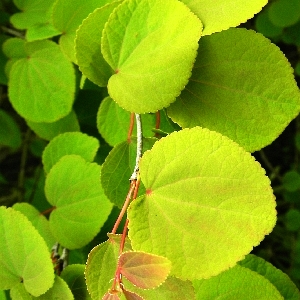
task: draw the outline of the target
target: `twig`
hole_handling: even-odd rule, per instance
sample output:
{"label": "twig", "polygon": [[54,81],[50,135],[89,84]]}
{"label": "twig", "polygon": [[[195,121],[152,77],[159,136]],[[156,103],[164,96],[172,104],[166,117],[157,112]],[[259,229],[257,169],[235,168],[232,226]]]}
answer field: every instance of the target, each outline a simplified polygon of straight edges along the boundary
{"label": "twig", "polygon": [[139,162],[142,156],[142,149],[143,145],[142,144],[143,140],[142,135],[142,128],[141,117],[139,114],[135,114],[136,118],[137,132],[137,149],[136,158],[136,162],[133,173],[132,174],[130,178],[130,181],[137,180],[138,176],[139,166]]}
{"label": "twig", "polygon": [[2,31],[14,36],[24,39],[25,38],[24,34],[23,34],[20,32],[16,30],[10,28],[4,27],[6,26],[1,26],[1,29]]}

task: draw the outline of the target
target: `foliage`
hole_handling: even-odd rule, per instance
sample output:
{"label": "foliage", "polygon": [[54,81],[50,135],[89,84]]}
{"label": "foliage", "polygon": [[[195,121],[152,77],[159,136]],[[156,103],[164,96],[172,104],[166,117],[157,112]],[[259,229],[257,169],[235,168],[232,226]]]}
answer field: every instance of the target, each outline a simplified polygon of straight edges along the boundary
{"label": "foliage", "polygon": [[[296,244],[294,252],[299,252],[300,209],[296,204],[288,207],[276,225],[276,204],[271,182],[274,177],[281,179],[279,189],[284,197],[300,192],[300,170],[288,168],[281,177],[275,168],[269,178],[251,153],[270,145],[300,112],[300,93],[290,64],[281,50],[263,35],[247,28],[234,28],[263,10],[255,19],[255,29],[276,40],[289,40],[298,46],[295,31],[299,26],[300,8],[297,1],[276,0],[269,3],[265,0],[246,1],[168,0],[118,0],[56,1],[6,0],[1,2],[1,26],[0,81],[1,85],[0,112],[0,143],[4,158],[21,153],[21,168],[14,186],[8,172],[0,171],[0,260],[0,299],[146,299],[292,299],[300,299],[300,292],[288,276],[263,259],[250,253],[254,246],[258,254],[262,254],[260,243],[283,222]],[[296,283],[300,262],[295,259],[292,276]],[[295,140],[295,147],[300,150],[299,135]],[[243,27],[253,28],[250,21]],[[300,66],[294,63],[296,75]]]}

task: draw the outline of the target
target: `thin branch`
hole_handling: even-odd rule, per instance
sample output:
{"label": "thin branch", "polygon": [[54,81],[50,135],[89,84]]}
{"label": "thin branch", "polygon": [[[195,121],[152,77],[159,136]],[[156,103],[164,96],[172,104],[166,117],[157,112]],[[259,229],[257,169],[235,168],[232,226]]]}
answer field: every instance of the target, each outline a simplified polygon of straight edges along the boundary
{"label": "thin branch", "polygon": [[1,29],[2,31],[14,36],[24,39],[25,38],[24,34],[23,34],[20,32],[16,30],[3,26],[1,26]]}
{"label": "thin branch", "polygon": [[142,141],[143,143],[142,128],[141,118],[140,114],[135,114],[136,118],[137,132],[137,149],[136,158],[136,162],[133,173],[132,174],[130,178],[130,181],[137,180],[138,176],[139,166],[139,162],[142,156],[142,146],[143,148]]}
{"label": "thin branch", "polygon": [[127,137],[127,142],[129,143],[131,142],[131,138],[134,126],[134,113],[131,113],[130,120],[130,124]]}

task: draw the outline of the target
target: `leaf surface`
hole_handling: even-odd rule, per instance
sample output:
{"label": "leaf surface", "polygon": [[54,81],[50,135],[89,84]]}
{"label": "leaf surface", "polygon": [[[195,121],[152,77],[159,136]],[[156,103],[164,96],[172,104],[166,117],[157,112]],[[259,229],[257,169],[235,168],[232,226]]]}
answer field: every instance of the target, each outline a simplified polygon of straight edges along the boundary
{"label": "leaf surface", "polygon": [[123,291],[124,297],[125,295],[126,300],[144,300],[144,298],[143,298],[137,294],[135,293],[124,289]]}
{"label": "leaf surface", "polygon": [[8,146],[14,148],[18,148],[21,144],[21,134],[20,129],[18,125],[12,117],[4,110],[0,110],[0,145],[3,145]]}
{"label": "leaf surface", "polygon": [[202,25],[199,19],[182,3],[176,0],[161,1],[157,0],[138,0],[130,1],[126,0],[115,9],[108,19],[103,32],[101,50],[104,57],[115,73],[109,80],[108,85],[109,94],[120,106],[129,111],[139,113],[154,112],[167,106],[174,101],[186,84],[190,76],[198,45],[198,41],[201,35]]}
{"label": "leaf surface", "polygon": [[246,256],[246,258],[238,263],[243,267],[247,268],[261,275],[272,283],[278,290],[285,300],[300,300],[300,293],[296,286],[288,276],[280,270],[275,267],[271,264],[263,259],[252,254],[250,254]]}
{"label": "leaf surface", "polygon": [[230,27],[235,27],[245,22],[252,17],[257,13],[267,4],[268,0],[254,0],[250,1],[238,0],[217,0],[212,3],[210,0],[180,0],[184,3],[197,15],[202,22],[204,27],[203,35],[209,35],[213,33],[228,29]]}
{"label": "leaf surface", "polygon": [[246,29],[229,29],[229,30],[200,39],[198,56],[189,83],[173,105],[168,110],[169,116],[182,127],[202,126],[221,133],[240,144],[248,151],[259,150],[272,142],[282,132],[292,119],[296,117],[300,109],[300,93],[293,76],[293,70],[282,52],[262,35]]}
{"label": "leaf surface", "polygon": [[121,254],[119,258],[119,265],[121,269],[121,273],[132,283],[138,287],[144,289],[150,289],[155,288],[162,284],[166,279],[170,271],[171,267],[171,263],[167,258],[143,252],[126,252]]}
{"label": "leaf surface", "polygon": [[146,189],[146,195],[132,202],[128,210],[129,226],[129,235],[134,251],[143,251],[167,257],[172,263],[172,274],[182,279],[207,278],[216,275],[232,266],[252,250],[253,246],[258,245],[265,235],[271,232],[275,224],[276,218],[275,203],[269,179],[265,176],[265,172],[249,153],[228,138],[218,133],[197,127],[173,133],[155,143],[152,149],[144,154],[140,163],[140,175]]}
{"label": "leaf surface", "polygon": [[79,131],[80,129],[79,123],[76,115],[74,111],[72,110],[68,115],[54,122],[48,123],[43,122],[39,123],[26,120],[28,126],[40,137],[44,139],[49,141],[58,135],[62,133],[69,132]]}
{"label": "leaf surface", "polygon": [[95,138],[83,133],[79,132],[68,132],[59,135],[52,139],[45,149],[43,153],[42,159],[44,167],[45,172],[48,173],[53,166],[58,162],[60,158],[66,155],[74,154],[79,155],[85,159],[86,161],[91,162],[94,160],[96,153],[99,147],[99,141]]}
{"label": "leaf surface", "polygon": [[12,104],[15,109],[22,117],[33,122],[53,122],[67,115],[71,112],[75,91],[75,74],[72,64],[68,61],[60,50],[59,46],[53,42],[48,40],[29,42],[25,44],[25,50],[28,57],[21,58],[12,65],[9,76],[9,97]]}
{"label": "leaf surface", "polygon": [[276,288],[269,281],[259,274],[241,266],[238,265],[210,279],[194,281],[194,288],[195,286],[197,300],[230,300],[234,299],[245,300],[264,300],[268,299],[277,300],[282,300],[284,299]]}
{"label": "leaf surface", "polygon": [[100,182],[101,167],[95,163],[86,162],[81,156],[75,155],[66,155],[59,160],[51,169],[46,179],[45,189],[45,193],[48,200],[56,209],[51,214],[49,219],[50,223],[50,227],[57,241],[64,247],[71,249],[81,248],[93,239],[105,222],[112,208],[112,204],[106,198],[102,190]]}
{"label": "leaf surface", "polygon": [[53,269],[46,243],[28,219],[21,213],[11,208],[6,208],[2,206],[0,209],[0,260],[0,289],[10,289],[22,281],[26,290],[34,296],[38,296],[44,293],[53,285],[54,279]]}

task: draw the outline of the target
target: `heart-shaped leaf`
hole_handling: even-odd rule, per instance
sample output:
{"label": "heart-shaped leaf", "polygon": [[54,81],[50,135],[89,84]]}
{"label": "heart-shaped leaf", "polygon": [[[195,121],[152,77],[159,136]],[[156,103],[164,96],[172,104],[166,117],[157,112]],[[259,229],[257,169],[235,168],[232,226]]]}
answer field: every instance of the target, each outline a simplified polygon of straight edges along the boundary
{"label": "heart-shaped leaf", "polygon": [[119,258],[119,265],[121,269],[121,273],[132,283],[138,287],[145,289],[149,289],[157,287],[163,283],[166,279],[169,273],[171,268],[171,264],[169,260],[164,257],[151,254],[143,252],[131,252],[123,252]]}
{"label": "heart-shaped leaf", "polygon": [[143,156],[140,163],[140,175],[146,189],[146,195],[132,202],[128,210],[129,226],[129,235],[134,251],[143,251],[167,257],[172,263],[172,273],[183,279],[206,278],[216,275],[232,266],[252,250],[274,227],[276,219],[275,203],[269,179],[265,176],[265,172],[249,153],[225,136],[199,127],[173,133],[155,143],[152,149],[146,152]]}
{"label": "heart-shaped leaf", "polygon": [[109,80],[108,85],[109,94],[120,106],[129,111],[138,113],[153,112],[168,106],[173,102],[187,83],[190,76],[203,26],[200,21],[182,2],[175,0],[162,1],[158,0],[138,0],[134,1],[126,0],[112,12],[104,29],[102,39],[102,54],[115,73]]}

